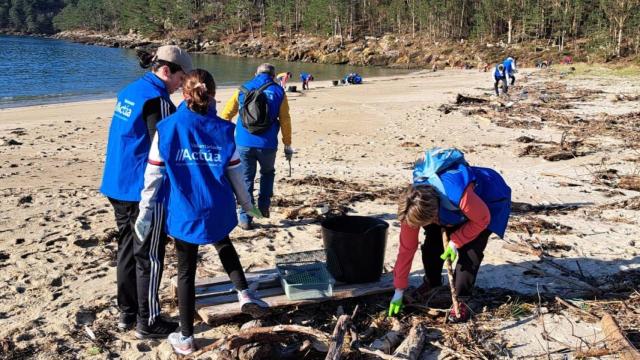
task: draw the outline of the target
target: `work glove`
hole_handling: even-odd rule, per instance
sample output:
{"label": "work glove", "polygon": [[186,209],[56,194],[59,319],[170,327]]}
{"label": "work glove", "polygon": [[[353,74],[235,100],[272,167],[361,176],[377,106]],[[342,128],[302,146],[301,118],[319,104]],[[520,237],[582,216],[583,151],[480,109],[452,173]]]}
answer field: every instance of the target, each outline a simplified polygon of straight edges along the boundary
{"label": "work glove", "polygon": [[144,210],[140,212],[136,220],[134,227],[135,232],[139,241],[144,242],[149,233],[151,229],[152,219],[153,215],[153,211],[149,209],[150,210]]}
{"label": "work glove", "polygon": [[259,219],[264,217],[260,211],[256,206],[252,206],[252,208],[246,211],[248,215],[254,218],[258,218]]}
{"label": "work glove", "polygon": [[445,261],[448,259],[452,264],[457,259],[458,255],[458,250],[455,245],[452,241],[449,241],[448,245],[443,254],[441,254],[440,258]]}
{"label": "work glove", "polygon": [[403,294],[404,290],[400,289],[395,289],[394,295],[393,296],[390,302],[388,314],[389,317],[399,314],[403,307]]}
{"label": "work glove", "polygon": [[284,149],[285,157],[287,161],[291,161],[293,156],[294,152],[291,146],[290,145],[286,145]]}

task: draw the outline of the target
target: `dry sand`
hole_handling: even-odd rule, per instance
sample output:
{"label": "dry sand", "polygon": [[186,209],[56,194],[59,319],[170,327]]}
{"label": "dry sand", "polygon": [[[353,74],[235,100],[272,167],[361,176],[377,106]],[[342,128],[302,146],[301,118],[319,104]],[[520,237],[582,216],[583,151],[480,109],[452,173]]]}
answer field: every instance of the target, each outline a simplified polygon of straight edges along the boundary
{"label": "dry sand", "polygon": [[[432,146],[454,146],[465,150],[470,163],[497,169],[511,186],[514,201],[535,205],[572,204],[579,206],[576,210],[528,215],[530,220],[539,218],[571,228],[566,231],[507,232],[506,242],[543,244],[560,265],[596,278],[640,267],[638,252],[638,211],[616,207],[601,211],[601,205],[637,196],[637,191],[613,190],[593,182],[593,172],[603,167],[616,169],[622,174],[638,174],[638,150],[629,150],[621,140],[596,135],[588,140],[602,145],[586,156],[551,163],[540,157],[518,157],[524,145],[514,140],[522,135],[559,142],[563,132],[552,125],[536,129],[498,127],[487,118],[437,111],[438,107],[455,99],[456,94],[487,95],[493,90],[490,74],[473,71],[441,71],[366,80],[364,85],[335,87],[323,82],[312,83],[310,92],[290,95],[294,147],[293,180],[313,175],[363,184],[373,190],[402,187],[410,181],[410,164],[420,150]],[[84,327],[114,326],[118,311],[115,305],[115,222],[111,206],[97,190],[101,180],[107,134],[115,101],[105,100],[0,110],[0,320],[0,339],[15,355],[21,352],[40,358],[90,357],[92,345],[85,335]],[[275,254],[322,248],[319,223],[303,219],[285,220],[291,208],[273,207],[271,219],[258,221],[260,227],[252,232],[236,230],[231,234],[246,269],[272,268]],[[484,289],[505,288],[531,295],[537,292],[572,294],[571,286],[555,277],[523,275],[523,268],[507,264],[506,260],[530,267],[538,258],[504,249],[505,241],[491,237],[476,285]],[[613,79],[570,79],[561,80],[566,85],[605,90],[598,98],[569,110],[581,116],[598,112],[623,113],[637,110],[637,102],[611,103],[607,93],[638,93],[638,82]],[[127,359],[170,358],[172,353],[164,341],[136,341],[130,333],[116,335],[117,339],[95,359],[109,357],[109,350]],[[386,255],[387,269],[391,269],[397,252],[399,226],[392,197],[350,204],[352,214],[382,217],[391,224]],[[526,320],[504,322],[500,334],[510,342],[514,356],[544,352],[537,322]],[[276,199],[297,199],[301,207],[306,199],[328,196],[322,188],[287,183],[287,165],[281,153],[277,160]],[[567,328],[578,326],[576,332],[597,337],[598,324],[565,324],[549,315],[554,328],[572,344],[578,341]],[[224,274],[213,247],[202,247],[199,276]],[[161,295],[166,313],[172,301],[168,279],[175,274],[175,257],[168,255]],[[200,346],[238,327],[234,324],[212,329],[201,324],[197,329]],[[231,94],[231,89],[222,89],[217,95],[219,110]],[[550,274],[563,276],[555,267],[536,264]],[[421,269],[419,253],[414,260],[414,270]]]}

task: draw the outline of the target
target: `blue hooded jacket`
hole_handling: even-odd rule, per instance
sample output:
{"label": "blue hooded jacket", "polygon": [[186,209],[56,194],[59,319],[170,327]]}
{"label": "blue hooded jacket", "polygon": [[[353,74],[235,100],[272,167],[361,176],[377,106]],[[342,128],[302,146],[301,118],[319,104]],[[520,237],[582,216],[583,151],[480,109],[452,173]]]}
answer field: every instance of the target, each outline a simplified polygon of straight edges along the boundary
{"label": "blue hooded jacket", "polygon": [[225,238],[237,224],[236,202],[232,187],[225,174],[226,169],[235,151],[234,135],[235,125],[218,117],[213,106],[207,115],[202,115],[192,111],[183,103],[175,113],[158,124],[158,144],[161,157],[165,160],[166,180],[164,184],[164,193],[167,211],[166,230],[167,234],[184,241],[194,244],[208,244],[217,242]]}
{"label": "blue hooded jacket", "polygon": [[151,144],[146,123],[142,117],[144,105],[148,100],[161,97],[171,104],[170,97],[163,81],[150,71],[123,89],[118,95],[115,109],[110,128],[102,183],[100,190],[104,195],[117,200],[135,202],[140,201],[140,194],[144,184],[144,173]]}

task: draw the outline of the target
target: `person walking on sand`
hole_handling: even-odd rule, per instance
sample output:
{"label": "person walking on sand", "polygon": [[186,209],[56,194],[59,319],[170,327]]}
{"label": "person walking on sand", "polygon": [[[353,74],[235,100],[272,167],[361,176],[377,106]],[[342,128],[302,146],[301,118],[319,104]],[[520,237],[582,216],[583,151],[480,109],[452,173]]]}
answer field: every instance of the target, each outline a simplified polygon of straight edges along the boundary
{"label": "person walking on sand", "polygon": [[159,123],[152,144],[144,177],[145,182],[139,207],[140,213],[135,224],[136,232],[141,238],[146,237],[151,227],[150,216],[157,203],[167,203],[167,233],[174,239],[178,262],[178,297],[181,331],[170,334],[168,340],[177,354],[188,355],[194,351],[195,281],[199,245],[213,244],[228,275],[236,289],[242,312],[258,317],[266,314],[268,305],[251,293],[237,253],[228,235],[237,225],[234,194],[242,208],[254,217],[261,217],[260,212],[251,202],[242,177],[241,162],[234,140],[234,124],[217,117],[215,107],[215,81],[209,72],[197,68],[185,77],[183,95],[185,100],[175,113]]}
{"label": "person walking on sand", "polygon": [[514,86],[516,78],[514,74],[517,72],[516,63],[516,62],[515,58],[511,57],[507,57],[504,61],[503,63],[506,76],[510,79],[510,86]]}
{"label": "person walking on sand", "polygon": [[108,198],[114,209],[118,232],[117,273],[117,301],[120,312],[118,328],[126,331],[135,325],[137,338],[167,337],[179,324],[161,319],[158,292],[163,266],[166,235],[163,230],[163,208],[161,202],[154,208],[154,212],[147,214],[151,222],[152,231],[145,238],[136,238],[134,224],[138,215],[138,204],[143,186],[145,168],[150,147],[158,124],[176,110],[169,96],[181,87],[185,72],[191,71],[192,63],[189,54],[177,46],[162,46],[153,54],[139,52],[140,65],[151,70],[119,92],[109,132],[104,173],[100,190]]}
{"label": "person walking on sand", "polygon": [[292,77],[292,73],[290,72],[285,72],[277,74],[276,79],[282,88],[286,90],[286,84],[291,77]]}
{"label": "person walking on sand", "polygon": [[302,83],[302,89],[305,90],[309,90],[309,82],[314,80],[313,74],[312,76],[311,74],[304,72],[303,71],[300,75],[300,79]]}
{"label": "person walking on sand", "polygon": [[[278,134],[281,129],[285,158],[290,162],[293,156],[293,150],[291,146],[291,121],[287,97],[283,89],[274,82],[275,66],[265,63],[258,67],[254,78],[247,82],[236,91],[226,104],[221,114],[222,119],[230,120],[238,113],[238,119],[236,123],[235,140],[244,168],[244,180],[249,191],[251,202],[255,204],[253,196],[254,184],[258,163],[260,167],[260,188],[258,198],[258,207],[264,217],[270,218],[270,208],[275,176],[275,163],[278,145]],[[240,227],[245,230],[252,229],[252,216],[246,212],[243,208],[239,208],[239,215]]]}
{"label": "person walking on sand", "polygon": [[[453,286],[461,300],[470,297],[490,234],[494,233],[502,238],[506,229],[511,209],[511,190],[497,172],[488,168],[469,166],[460,150],[435,148],[425,152],[416,162],[413,172],[413,183],[405,191],[398,202],[398,219],[401,223],[399,251],[393,272],[395,291],[389,306],[389,317],[397,314],[402,310],[404,290],[408,287],[408,279],[414,255],[418,247],[420,227],[425,229],[425,240],[422,246],[422,260],[425,272],[423,284],[416,290],[417,297],[423,297],[433,288],[442,285],[441,271],[445,260],[456,262]],[[460,317],[456,317],[452,308],[448,318],[453,322],[461,322],[469,319],[470,313],[466,305],[460,302]],[[445,249],[442,240],[441,229],[448,233],[451,239]]]}
{"label": "person walking on sand", "polygon": [[494,89],[497,97],[498,96],[500,95],[499,90],[499,84],[502,80],[502,86],[504,94],[508,93],[508,86],[507,77],[504,65],[502,64],[497,64],[493,74],[494,82]]}

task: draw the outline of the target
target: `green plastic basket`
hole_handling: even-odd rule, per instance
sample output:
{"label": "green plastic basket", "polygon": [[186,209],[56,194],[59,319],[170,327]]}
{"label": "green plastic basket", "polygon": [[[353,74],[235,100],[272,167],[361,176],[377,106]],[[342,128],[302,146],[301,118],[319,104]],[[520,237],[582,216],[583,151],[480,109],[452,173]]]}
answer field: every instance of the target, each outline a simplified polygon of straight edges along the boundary
{"label": "green plastic basket", "polygon": [[333,294],[333,286],[335,281],[329,273],[325,263],[316,261],[300,261],[296,262],[292,262],[276,264],[285,293],[288,299],[293,300],[311,299],[331,297]]}

